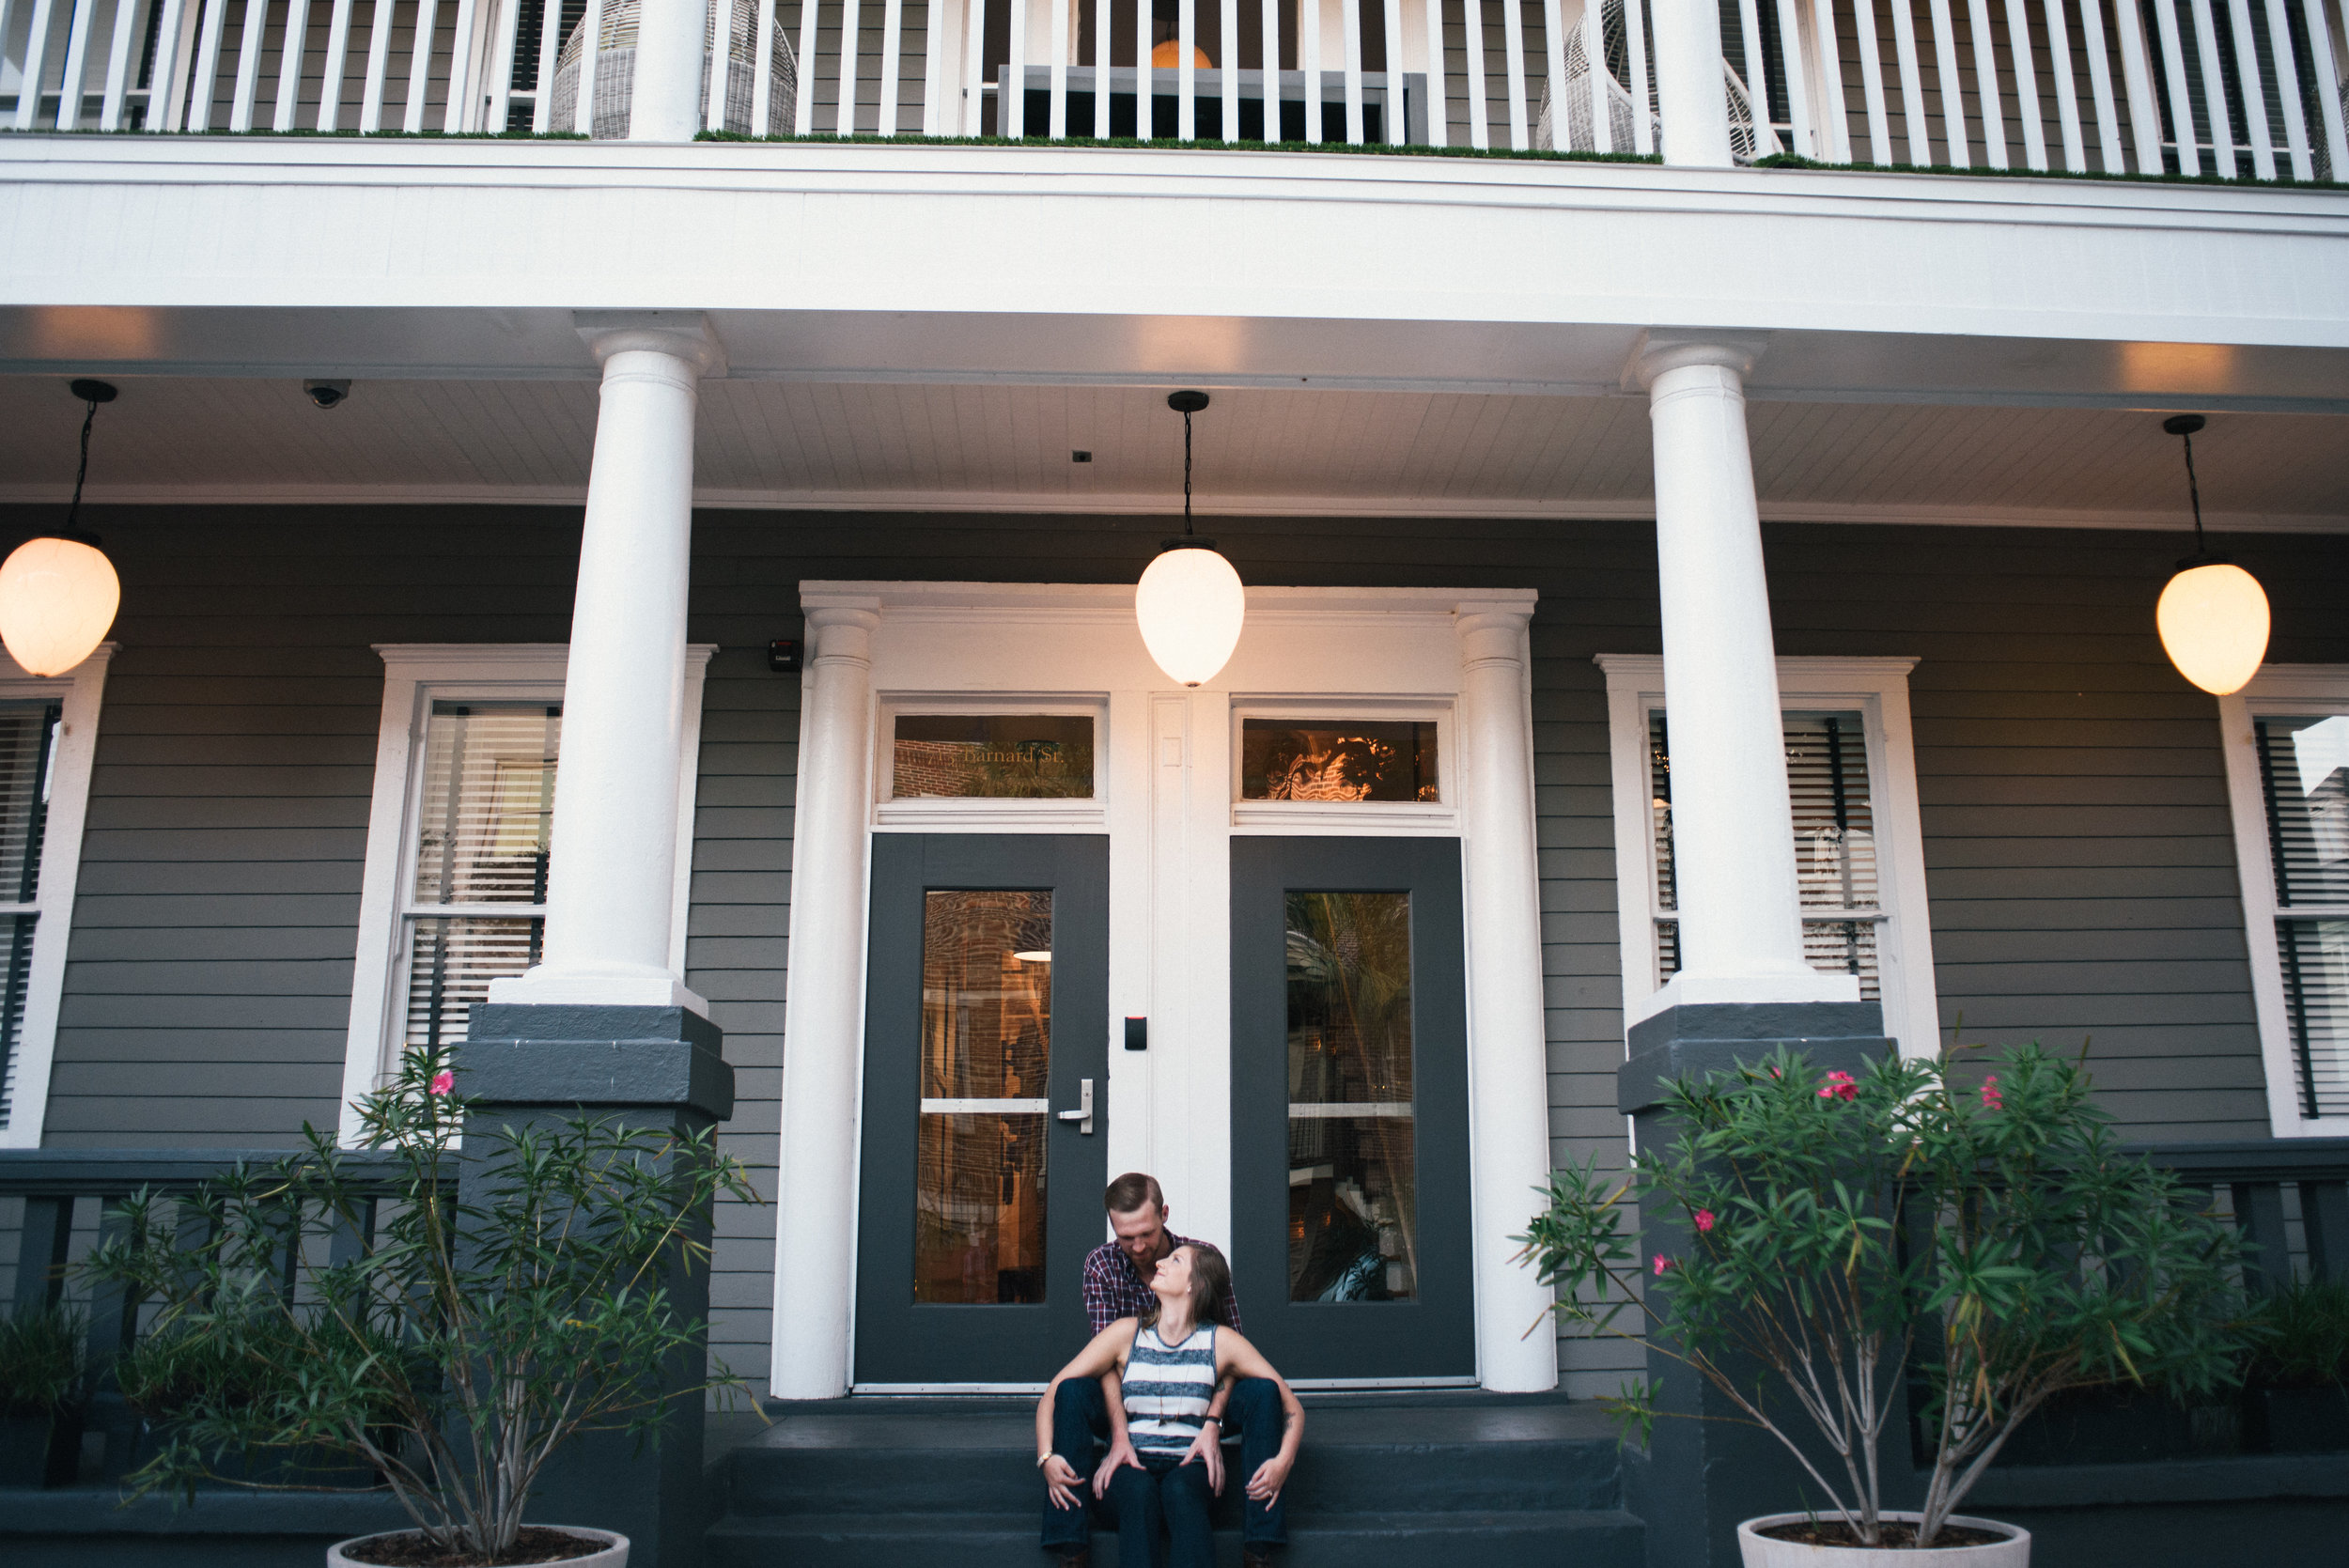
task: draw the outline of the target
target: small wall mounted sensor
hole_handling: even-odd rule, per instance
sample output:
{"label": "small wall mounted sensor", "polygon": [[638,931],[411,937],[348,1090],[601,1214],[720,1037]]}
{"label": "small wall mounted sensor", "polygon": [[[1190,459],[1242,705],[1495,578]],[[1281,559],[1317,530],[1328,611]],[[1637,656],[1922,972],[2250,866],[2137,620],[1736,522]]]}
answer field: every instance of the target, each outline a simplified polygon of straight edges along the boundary
{"label": "small wall mounted sensor", "polygon": [[1142,1051],[1147,1049],[1147,1018],[1143,1017],[1128,1017],[1125,1020],[1125,1048],[1129,1051]]}
{"label": "small wall mounted sensor", "polygon": [[768,645],[768,660],[770,670],[776,673],[799,673],[801,666],[801,642],[795,640],[771,640]]}

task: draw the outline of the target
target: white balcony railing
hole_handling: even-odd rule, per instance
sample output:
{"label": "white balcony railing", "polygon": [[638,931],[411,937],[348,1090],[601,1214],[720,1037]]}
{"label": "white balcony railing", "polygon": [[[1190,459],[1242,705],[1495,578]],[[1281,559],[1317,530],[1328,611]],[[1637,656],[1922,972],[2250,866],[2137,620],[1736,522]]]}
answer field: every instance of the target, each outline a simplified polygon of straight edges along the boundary
{"label": "white balcony railing", "polygon": [[[1276,141],[1656,153],[1661,146],[1651,0],[714,0],[703,114],[709,129],[770,134],[1170,138],[1211,143]],[[2349,168],[2343,128],[2344,0],[1719,0],[1724,96],[1740,161],[1788,152],[1821,163],[2324,179]],[[0,125],[23,130],[625,132],[637,0],[560,0],[550,28],[547,0],[0,0]]]}

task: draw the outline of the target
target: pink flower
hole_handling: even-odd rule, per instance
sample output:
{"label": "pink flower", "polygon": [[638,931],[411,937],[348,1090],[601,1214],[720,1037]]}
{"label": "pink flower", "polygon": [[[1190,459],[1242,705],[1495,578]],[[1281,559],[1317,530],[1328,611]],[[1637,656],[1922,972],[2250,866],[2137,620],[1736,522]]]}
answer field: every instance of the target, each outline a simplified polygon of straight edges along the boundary
{"label": "pink flower", "polygon": [[454,1079],[453,1070],[443,1069],[434,1076],[429,1084],[429,1094],[434,1096],[442,1096],[449,1094],[453,1091]]}
{"label": "pink flower", "polygon": [[1700,1233],[1709,1233],[1716,1225],[1716,1216],[1708,1209],[1701,1209],[1694,1215],[1694,1221]]}
{"label": "pink flower", "polygon": [[1667,1256],[1659,1253],[1656,1255],[1653,1261],[1653,1267],[1655,1275],[1660,1278],[1672,1265],[1672,1260]]}
{"label": "pink flower", "polygon": [[1852,1076],[1847,1072],[1837,1070],[1829,1073],[1824,1085],[1817,1092],[1820,1098],[1837,1098],[1848,1102],[1856,1099],[1857,1084]]}
{"label": "pink flower", "polygon": [[1997,1075],[1988,1075],[1981,1087],[1982,1105],[1988,1110],[1998,1110],[2002,1109],[2002,1095],[1998,1087]]}

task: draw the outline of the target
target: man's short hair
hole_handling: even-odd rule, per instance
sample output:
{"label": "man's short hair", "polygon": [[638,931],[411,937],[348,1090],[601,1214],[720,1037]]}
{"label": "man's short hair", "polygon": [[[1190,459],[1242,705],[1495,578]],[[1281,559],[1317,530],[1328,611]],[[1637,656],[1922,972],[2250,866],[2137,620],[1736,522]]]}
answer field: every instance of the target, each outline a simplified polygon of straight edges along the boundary
{"label": "man's short hair", "polygon": [[1159,1184],[1150,1175],[1140,1172],[1127,1172],[1110,1183],[1105,1191],[1105,1209],[1113,1214],[1128,1214],[1137,1212],[1147,1203],[1163,1213],[1165,1202]]}

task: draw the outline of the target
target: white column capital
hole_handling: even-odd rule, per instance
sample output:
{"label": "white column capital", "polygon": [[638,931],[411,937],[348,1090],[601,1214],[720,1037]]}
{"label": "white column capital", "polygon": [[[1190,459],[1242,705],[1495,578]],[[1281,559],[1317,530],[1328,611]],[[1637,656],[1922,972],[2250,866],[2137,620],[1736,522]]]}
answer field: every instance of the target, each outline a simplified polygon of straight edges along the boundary
{"label": "white column capital", "polygon": [[691,311],[631,311],[584,310],[572,312],[574,327],[600,365],[610,371],[614,356],[633,352],[658,353],[681,361],[693,378],[723,377],[728,372],[724,350],[703,313]]}
{"label": "white column capital", "polygon": [[1644,334],[1626,364],[1622,383],[1626,390],[1645,390],[1657,396],[1658,380],[1672,371],[1698,366],[1717,367],[1733,373],[1740,386],[1767,348],[1768,338],[1764,334],[1652,330]]}
{"label": "white column capital", "polygon": [[815,664],[846,663],[870,666],[872,635],[881,625],[878,600],[825,604],[809,607],[805,613],[805,627],[811,660]]}
{"label": "white column capital", "polygon": [[1473,671],[1499,664],[1516,667],[1523,662],[1521,642],[1531,619],[1531,607],[1463,604],[1455,613],[1455,628],[1459,640],[1464,670]]}

